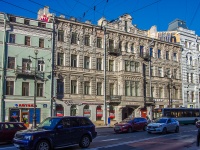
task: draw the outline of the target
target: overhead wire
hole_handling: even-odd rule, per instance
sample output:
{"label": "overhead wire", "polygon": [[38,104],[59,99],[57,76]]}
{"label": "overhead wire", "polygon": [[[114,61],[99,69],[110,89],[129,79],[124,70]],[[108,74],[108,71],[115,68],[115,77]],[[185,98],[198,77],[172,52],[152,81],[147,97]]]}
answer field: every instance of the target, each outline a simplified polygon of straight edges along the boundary
{"label": "overhead wire", "polygon": [[189,26],[190,28],[192,24],[194,20],[194,18],[195,18],[200,6],[200,0],[199,3],[196,9],[191,21]]}

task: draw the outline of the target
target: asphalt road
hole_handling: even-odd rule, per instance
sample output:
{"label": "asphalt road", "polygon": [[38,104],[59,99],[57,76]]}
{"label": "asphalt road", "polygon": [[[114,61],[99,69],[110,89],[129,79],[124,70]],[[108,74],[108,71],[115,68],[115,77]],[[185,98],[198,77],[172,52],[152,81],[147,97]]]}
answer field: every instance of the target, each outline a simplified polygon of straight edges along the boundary
{"label": "asphalt road", "polygon": [[[159,134],[149,134],[145,131],[139,131],[131,133],[127,133],[117,134],[114,133],[113,128],[97,128],[96,131],[98,132],[98,136],[94,139],[90,146],[87,150],[140,150],[160,150],[158,149],[165,150],[190,150],[190,148],[196,141],[197,128],[193,125],[186,125],[184,126],[180,126],[180,132],[178,133],[169,133],[165,135]],[[18,150],[11,144],[9,145],[0,145],[0,150]],[[59,149],[62,150],[80,150],[79,146],[72,146],[74,147],[70,147],[63,149]]]}

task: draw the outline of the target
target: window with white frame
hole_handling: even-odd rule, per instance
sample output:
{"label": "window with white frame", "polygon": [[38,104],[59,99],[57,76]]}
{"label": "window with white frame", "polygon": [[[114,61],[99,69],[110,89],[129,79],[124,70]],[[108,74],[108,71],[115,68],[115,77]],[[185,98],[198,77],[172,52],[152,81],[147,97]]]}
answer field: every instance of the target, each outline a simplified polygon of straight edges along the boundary
{"label": "window with white frame", "polygon": [[131,46],[131,53],[134,53],[134,43],[132,43]]}
{"label": "window with white frame", "polygon": [[38,60],[38,71],[44,72],[45,68],[45,64],[43,60]]}
{"label": "window with white frame", "polygon": [[97,93],[98,97],[100,95],[102,95],[102,83],[101,82],[97,82]]}
{"label": "window with white frame", "polygon": [[140,57],[143,57],[144,55],[144,46],[140,46]]}
{"label": "window with white frame", "polygon": [[111,96],[115,95],[114,94],[114,83],[110,83],[109,86],[110,97]]}
{"label": "window with white frame", "polygon": [[164,88],[160,87],[159,88],[158,98],[163,98],[163,89]]}
{"label": "window with white frame", "polygon": [[72,54],[71,57],[71,67],[77,67],[77,55]]}
{"label": "window with white frame", "polygon": [[85,35],[84,41],[85,45],[86,46],[90,46],[90,36],[89,35]]}
{"label": "window with white frame", "polygon": [[194,101],[194,91],[192,91],[191,94],[191,99],[193,103]]}
{"label": "window with white frame", "polygon": [[193,75],[195,74],[191,73],[191,83],[193,83]]}
{"label": "window with white frame", "polygon": [[177,61],[177,53],[173,53],[173,60],[176,61]]}
{"label": "window with white frame", "polygon": [[39,46],[40,48],[44,48],[44,39],[40,38],[39,41]]}
{"label": "window with white frame", "polygon": [[128,42],[126,42],[125,47],[125,52],[128,52]]}
{"label": "window with white frame", "polygon": [[169,51],[166,51],[166,60],[169,60]]}
{"label": "window with white frame", "polygon": [[44,84],[42,83],[37,83],[37,95],[38,97],[42,97],[43,95],[43,88]]}
{"label": "window with white frame", "polygon": [[139,96],[139,81],[125,81],[125,95],[128,96]]}
{"label": "window with white frame", "polygon": [[58,52],[57,55],[57,65],[59,66],[63,66],[64,64],[64,53],[62,53]]}
{"label": "window with white frame", "polygon": [[64,82],[62,80],[58,79],[57,82],[57,94],[60,94],[58,95],[63,94],[64,94]]}
{"label": "window with white frame", "polygon": [[84,67],[85,69],[89,69],[90,67],[90,57],[86,56],[84,56]]}
{"label": "window with white frame", "polygon": [[73,32],[72,31],[71,44],[77,44],[77,33]]}
{"label": "window with white frame", "polygon": [[22,62],[22,72],[26,72],[24,73],[30,72],[31,68],[31,60],[29,59],[24,59],[23,57]]}
{"label": "window with white frame", "polygon": [[189,84],[189,73],[187,73],[187,81]]}
{"label": "window with white frame", "polygon": [[29,96],[29,82],[22,82],[22,96]]}
{"label": "window with white frame", "polygon": [[102,48],[102,38],[101,37],[97,37],[97,48]]}
{"label": "window with white frame", "polygon": [[64,31],[63,30],[59,30],[58,33],[58,41],[60,42],[64,42]]}
{"label": "window with white frame", "polygon": [[30,46],[30,37],[26,36],[25,37],[25,45]]}
{"label": "window with white frame", "polygon": [[109,40],[109,50],[112,51],[114,50],[114,40],[110,39]]}
{"label": "window with white frame", "polygon": [[71,94],[77,94],[77,81],[75,80],[71,80]]}
{"label": "window with white frame", "polygon": [[8,57],[8,63],[7,68],[12,69],[16,68],[15,67],[15,57]]}
{"label": "window with white frame", "polygon": [[139,62],[137,62],[125,60],[125,71],[138,72],[139,72]]}
{"label": "window with white frame", "polygon": [[158,49],[158,53],[157,57],[160,58],[161,58],[161,51],[162,50]]}
{"label": "window with white frame", "polygon": [[114,71],[114,60],[109,60],[109,71]]}
{"label": "window with white frame", "polygon": [[90,82],[89,81],[85,81],[84,84],[84,93],[85,95],[89,95],[90,93]]}
{"label": "window with white frame", "polygon": [[162,67],[158,67],[158,76],[161,77],[162,77]]}
{"label": "window with white frame", "polygon": [[187,102],[189,102],[189,91],[187,91]]}
{"label": "window with white frame", "polygon": [[174,74],[173,74],[175,79],[179,78],[178,77],[177,73],[177,69],[174,69]]}
{"label": "window with white frame", "polygon": [[6,81],[6,95],[14,95],[14,81]]}

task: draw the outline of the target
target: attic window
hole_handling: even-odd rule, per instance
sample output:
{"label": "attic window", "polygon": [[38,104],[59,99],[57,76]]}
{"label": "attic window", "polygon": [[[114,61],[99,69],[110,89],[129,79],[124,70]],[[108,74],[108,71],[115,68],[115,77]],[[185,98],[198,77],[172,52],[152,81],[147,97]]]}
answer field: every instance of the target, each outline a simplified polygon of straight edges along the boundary
{"label": "attic window", "polygon": [[46,23],[38,22],[38,27],[42,27],[45,28],[46,27]]}
{"label": "attic window", "polygon": [[10,18],[11,23],[12,22],[16,22],[16,18],[12,16]]}

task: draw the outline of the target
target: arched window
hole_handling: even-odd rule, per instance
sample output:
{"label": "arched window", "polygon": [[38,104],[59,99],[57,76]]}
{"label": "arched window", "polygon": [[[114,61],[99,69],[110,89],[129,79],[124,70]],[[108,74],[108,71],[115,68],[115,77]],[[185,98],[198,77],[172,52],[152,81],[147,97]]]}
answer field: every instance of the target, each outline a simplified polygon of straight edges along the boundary
{"label": "arched window", "polygon": [[190,65],[192,65],[192,55],[190,58]]}

